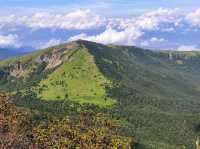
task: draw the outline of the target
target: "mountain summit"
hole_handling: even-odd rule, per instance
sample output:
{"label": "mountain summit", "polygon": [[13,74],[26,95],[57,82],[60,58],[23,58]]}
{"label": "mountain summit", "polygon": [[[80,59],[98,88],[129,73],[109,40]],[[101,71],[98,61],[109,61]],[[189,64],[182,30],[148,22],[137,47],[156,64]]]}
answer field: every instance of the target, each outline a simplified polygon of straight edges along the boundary
{"label": "mountain summit", "polygon": [[[105,45],[82,40],[67,43],[52,47],[27,55],[10,59],[0,62],[0,89],[25,98],[27,94],[31,93],[31,100],[20,100],[14,101],[19,105],[35,109],[34,104],[38,105],[42,102],[69,101],[77,104],[83,107],[89,107],[96,111],[105,112],[113,117],[121,120],[124,124],[123,135],[130,136],[134,135],[140,138],[140,143],[147,148],[156,148],[171,149],[184,147],[188,148],[192,146],[200,130],[200,118],[196,113],[200,112],[199,108],[200,102],[198,99],[200,95],[200,52],[181,52],[165,51],[167,52],[152,51],[130,46]],[[48,104],[44,104],[41,109],[49,111]],[[64,106],[58,112],[65,113],[66,108]]]}

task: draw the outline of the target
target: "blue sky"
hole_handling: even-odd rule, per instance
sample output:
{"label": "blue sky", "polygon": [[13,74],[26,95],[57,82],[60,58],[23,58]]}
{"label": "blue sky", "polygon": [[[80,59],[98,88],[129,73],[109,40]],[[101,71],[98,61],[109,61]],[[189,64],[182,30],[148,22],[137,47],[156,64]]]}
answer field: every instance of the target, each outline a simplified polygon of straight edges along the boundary
{"label": "blue sky", "polygon": [[[68,11],[78,9],[90,9],[99,13],[99,14],[103,14],[107,16],[117,16],[115,17],[123,16],[123,17],[127,16],[141,13],[146,11],[150,11],[161,7],[166,8],[181,8],[185,10],[192,10],[197,9],[200,5],[200,1],[198,0],[0,0],[0,5],[1,11],[11,11],[15,9],[21,10],[23,14],[24,9],[28,11],[29,9],[29,11],[37,9],[45,9],[53,11]],[[20,12],[16,12],[14,13],[18,13]]]}
{"label": "blue sky", "polygon": [[0,2],[1,6],[6,7],[14,6],[15,7],[22,7],[27,6],[40,8],[39,7],[59,6],[67,5],[71,6],[78,5],[85,5],[86,7],[92,4],[96,5],[104,3],[105,5],[114,6],[127,6],[125,7],[132,6],[136,6],[140,8],[142,8],[145,6],[149,9],[148,5],[158,7],[194,7],[194,8],[200,4],[200,2],[197,0],[175,0],[171,1],[167,0],[139,0],[141,1],[135,0],[92,0],[49,0],[42,0],[44,1],[38,0],[1,0]]}
{"label": "blue sky", "polygon": [[0,0],[0,48],[14,48],[18,50],[25,49],[29,50],[42,48],[63,42],[67,42],[72,40],[81,39],[89,40],[107,44],[110,43],[128,45],[134,45],[147,48],[163,50],[200,50],[200,44],[198,40],[200,37],[200,0],[138,0],[72,0]]}

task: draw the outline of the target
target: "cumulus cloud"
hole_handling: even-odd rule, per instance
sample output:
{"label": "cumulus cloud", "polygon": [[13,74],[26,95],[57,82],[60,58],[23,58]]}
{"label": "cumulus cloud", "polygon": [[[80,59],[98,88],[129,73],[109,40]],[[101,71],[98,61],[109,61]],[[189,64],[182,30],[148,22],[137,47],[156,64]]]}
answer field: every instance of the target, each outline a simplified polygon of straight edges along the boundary
{"label": "cumulus cloud", "polygon": [[186,16],[186,20],[191,24],[194,26],[200,27],[200,8],[195,11],[191,13],[190,13]]}
{"label": "cumulus cloud", "polygon": [[0,22],[1,26],[6,26],[11,25],[9,26],[15,25],[13,26],[19,25],[24,26],[35,29],[45,28],[49,28],[56,29],[56,28],[63,29],[87,29],[96,28],[104,25],[106,20],[105,18],[98,15],[93,12],[90,12],[92,11],[88,9],[86,10],[79,10],[64,14],[53,14],[46,12],[38,12],[30,16],[15,16],[17,15],[1,16],[0,18]]}
{"label": "cumulus cloud", "polygon": [[129,45],[133,45],[137,39],[141,36],[142,36],[142,33],[140,31],[133,27],[132,28],[128,28],[122,31],[118,31],[110,27],[109,27],[102,33],[98,35],[90,36],[87,35],[83,33],[76,36],[71,37],[69,40],[70,41],[74,40],[81,39],[103,43],[107,44],[110,43],[124,44]]}
{"label": "cumulus cloud", "polygon": [[170,23],[175,26],[178,26],[182,22],[184,18],[183,16],[184,16],[183,12],[179,9],[178,8],[172,9],[159,8],[159,9],[154,11],[148,12],[138,17],[133,18],[129,19],[123,19],[119,21],[118,19],[118,21],[120,24],[120,28],[127,28],[133,26],[134,26],[142,30],[156,30],[160,29],[161,25],[165,23]]}
{"label": "cumulus cloud", "polygon": [[196,48],[198,47],[194,45],[181,45],[183,46],[179,46],[177,49],[177,51],[200,51],[200,48]]}
{"label": "cumulus cloud", "polygon": [[[183,20],[182,15],[182,14],[179,9],[165,9],[161,8],[157,10],[147,13],[138,17],[131,18],[125,19],[120,18],[116,19],[108,19],[107,22],[107,26],[109,26],[104,32],[99,34],[100,35],[94,35],[90,36],[83,33],[72,37],[69,40],[83,39],[97,42],[106,43],[117,43],[121,44],[132,45],[147,31],[159,30],[160,29],[162,24],[166,23],[170,23],[174,25],[172,26],[177,26]],[[164,42],[163,38],[160,39],[155,37],[149,42]],[[148,45],[148,41],[141,43],[143,45]],[[121,31],[117,31],[117,29],[119,30]]]}
{"label": "cumulus cloud", "polygon": [[104,26],[109,26],[116,27],[122,29],[128,28],[134,26],[134,27],[142,29],[147,30],[157,29],[161,23],[172,23],[175,25],[177,25],[183,20],[182,15],[183,15],[179,9],[167,9],[161,8],[155,11],[149,12],[138,17],[128,18],[129,19],[117,18],[106,18],[95,13],[88,9],[84,10],[79,10],[73,11],[69,13],[59,14],[54,14],[46,12],[38,12],[29,16],[17,16],[13,14],[8,16],[0,16],[0,25],[23,25],[32,28],[48,28],[75,29],[87,29],[96,28]]}
{"label": "cumulus cloud", "polygon": [[145,14],[141,16],[137,19],[135,24],[139,27],[143,29],[151,30],[154,29],[159,29],[159,26],[163,23],[173,23],[174,25],[178,25],[182,20],[182,14],[179,8],[171,9],[167,9],[161,8],[159,9]]}
{"label": "cumulus cloud", "polygon": [[4,36],[6,35],[0,35],[0,47],[6,47],[10,46],[15,47],[20,47],[21,44],[17,41],[18,37],[19,36],[15,35],[10,34],[8,35]]}
{"label": "cumulus cloud", "polygon": [[[75,30],[77,32],[72,32],[72,37],[69,37],[69,41],[73,40],[82,39],[103,43],[107,44],[110,43],[132,45],[138,43],[143,46],[149,46],[155,44],[163,43],[166,41],[164,38],[152,37],[151,39],[143,38],[144,40],[141,39],[150,32],[155,32],[160,33],[166,32],[170,33],[174,31],[178,28],[185,24],[193,26],[200,26],[200,8],[189,14],[177,8],[171,9],[160,8],[158,9],[138,16],[126,18],[107,18],[99,15],[92,11],[88,9],[84,10],[78,10],[66,13],[60,13],[38,12],[34,14],[18,16],[19,15],[0,16],[0,29],[7,27],[10,31],[12,28],[16,28],[20,26],[27,27],[33,31],[36,29],[51,29],[55,30],[57,29],[61,29],[69,31]],[[58,44],[59,44],[61,40],[53,39],[43,44],[42,48]],[[92,31],[93,29],[97,29],[99,33],[93,32],[88,32],[91,34],[85,34],[88,30]]]}

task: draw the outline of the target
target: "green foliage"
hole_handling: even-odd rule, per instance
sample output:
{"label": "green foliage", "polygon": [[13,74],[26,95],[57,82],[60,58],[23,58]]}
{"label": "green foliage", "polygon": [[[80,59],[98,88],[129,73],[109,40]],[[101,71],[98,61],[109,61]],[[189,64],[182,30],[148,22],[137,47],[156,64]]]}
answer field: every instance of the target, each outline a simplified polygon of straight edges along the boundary
{"label": "green foliage", "polygon": [[[112,86],[112,84],[109,80],[105,78],[96,65],[93,56],[88,53],[87,49],[80,49],[76,51],[77,52],[73,55],[73,59],[69,62],[65,63],[52,73],[48,76],[48,78],[41,81],[39,85],[39,89],[42,91],[38,94],[41,99],[49,100],[62,99],[68,99],[78,102],[82,104],[88,103],[97,105],[102,106],[111,106],[116,103],[116,101],[107,96],[105,87],[110,86]],[[67,94],[67,98],[66,98],[66,94]]]}
{"label": "green foliage", "polygon": [[[89,109],[96,113],[106,113],[114,119],[118,119],[126,125],[122,128],[117,130],[121,135],[128,136],[136,135],[139,140],[141,148],[150,148],[154,149],[159,148],[165,149],[184,148],[194,148],[196,137],[200,135],[199,127],[200,123],[199,108],[200,103],[199,99],[200,93],[200,52],[155,52],[134,47],[124,46],[116,46],[112,45],[108,46],[85,41],[77,41],[75,47],[76,52],[72,54],[70,60],[63,63],[58,67],[48,71],[41,65],[36,67],[34,73],[30,73],[28,78],[15,78],[6,73],[4,67],[14,62],[15,60],[8,62],[2,62],[0,74],[0,88],[4,90],[8,89],[15,92],[19,93],[19,100],[15,101],[17,105],[41,112],[46,114],[48,118],[57,117],[60,121],[66,116],[74,122],[78,122],[80,111]],[[39,114],[30,118],[31,124],[35,125],[46,119]],[[31,59],[27,57],[28,60],[21,60],[31,68],[35,66],[33,62],[35,58],[33,55]],[[54,122],[47,124],[58,129],[58,124]],[[45,51],[50,54],[55,47]],[[66,45],[59,47],[64,51]],[[38,129],[44,132],[47,128]],[[87,136],[92,135],[87,132]],[[38,99],[40,96],[43,100]],[[52,136],[50,132],[47,133]]]}
{"label": "green foliage", "polygon": [[[0,93],[0,148],[59,148],[74,148],[72,149],[81,148],[90,149],[112,148],[116,148],[129,149],[134,148],[136,144],[132,137],[125,137],[118,135],[116,129],[122,126],[119,121],[110,119],[109,117],[104,114],[100,113],[96,114],[91,111],[80,111],[80,117],[76,123],[70,120],[65,118],[60,120],[56,119],[48,118],[45,113],[38,111],[35,109],[30,110],[29,108],[21,108],[10,102],[7,95],[3,93]],[[31,101],[34,97],[34,92],[28,95]],[[38,121],[40,123],[31,123],[34,121]]]}
{"label": "green foliage", "polygon": [[57,121],[52,124],[48,125],[40,125],[33,130],[36,139],[35,139],[38,143],[37,145],[41,148],[50,148],[48,147],[57,148],[83,148],[88,149],[111,148],[117,148],[130,149],[134,147],[134,143],[133,139],[124,137],[117,136],[114,132],[113,130],[120,126],[117,122],[108,120],[104,115],[94,115],[88,111],[86,111],[86,113],[83,112],[80,119],[80,125],[75,127],[67,120]]}
{"label": "green foliage", "polygon": [[[132,47],[121,47],[119,46],[109,47],[94,43],[86,42],[84,44],[86,48],[90,49],[91,54],[95,56],[96,63],[104,75],[111,79],[115,83],[113,88],[109,92],[110,96],[118,100],[119,105],[111,110],[110,113],[114,117],[122,117],[128,121],[129,125],[124,133],[128,134],[133,131],[135,135],[140,138],[140,143],[145,145],[148,148],[164,148],[168,149],[179,148],[192,148],[194,145],[194,141],[199,132],[194,129],[196,124],[200,123],[200,118],[198,114],[199,112],[199,94],[198,87],[200,82],[197,76],[200,72],[198,66],[200,65],[198,57],[185,59],[186,58],[180,56],[178,57],[173,56],[173,59],[170,59],[168,54],[164,54]],[[176,64],[177,60],[183,60],[183,65]]]}

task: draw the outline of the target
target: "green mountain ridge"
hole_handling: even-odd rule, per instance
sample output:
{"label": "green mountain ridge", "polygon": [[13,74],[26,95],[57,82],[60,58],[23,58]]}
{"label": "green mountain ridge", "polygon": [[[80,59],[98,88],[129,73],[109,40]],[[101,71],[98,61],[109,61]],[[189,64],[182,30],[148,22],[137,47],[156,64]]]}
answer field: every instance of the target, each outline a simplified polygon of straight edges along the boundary
{"label": "green mountain ridge", "polygon": [[[23,97],[30,93],[36,95],[33,97],[43,102],[68,101],[77,103],[84,107],[88,105],[98,111],[109,114],[112,117],[119,119],[126,124],[122,134],[126,136],[130,136],[134,135],[140,139],[141,148],[150,148],[154,149],[159,148],[168,149],[181,148],[193,148],[195,140],[200,132],[200,107],[200,100],[198,99],[200,95],[200,52],[152,51],[130,46],[105,45],[82,40],[72,42],[56,46],[27,55],[6,60],[0,62],[0,89]],[[28,106],[32,108],[37,108],[31,106],[31,101],[21,102],[23,101],[15,101],[19,106]]]}

